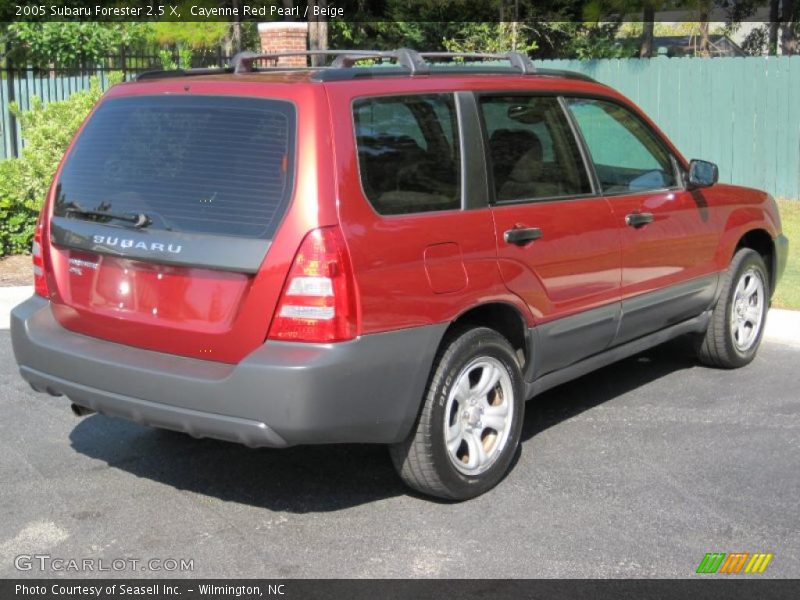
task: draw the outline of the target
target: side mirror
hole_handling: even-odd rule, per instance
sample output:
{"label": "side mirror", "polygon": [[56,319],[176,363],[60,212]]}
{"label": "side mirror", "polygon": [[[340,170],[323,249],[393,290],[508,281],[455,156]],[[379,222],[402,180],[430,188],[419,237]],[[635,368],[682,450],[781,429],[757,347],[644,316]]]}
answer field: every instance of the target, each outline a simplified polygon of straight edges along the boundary
{"label": "side mirror", "polygon": [[715,184],[718,180],[718,168],[716,164],[702,160],[694,159],[690,161],[687,185],[687,189],[692,190],[705,187],[709,187]]}

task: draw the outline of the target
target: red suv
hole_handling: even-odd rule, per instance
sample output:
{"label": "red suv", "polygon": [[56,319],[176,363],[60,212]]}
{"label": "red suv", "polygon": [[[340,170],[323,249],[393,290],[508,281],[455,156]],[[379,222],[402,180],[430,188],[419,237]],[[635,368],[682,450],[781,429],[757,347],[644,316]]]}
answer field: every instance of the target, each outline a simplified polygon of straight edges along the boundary
{"label": "red suv", "polygon": [[774,200],[762,191],[719,184],[713,163],[686,160],[645,115],[619,93],[580,75],[538,69],[523,55],[443,55],[401,50],[390,52],[337,51],[330,66],[306,68],[276,66],[277,55],[239,54],[232,69],[150,73],[110,90],[85,122],[57,172],[37,228],[33,251],[36,294],[12,312],[12,340],[21,374],[36,390],[69,397],[75,414],[98,412],[187,433],[259,446],[355,442],[388,444],[399,475],[419,492],[454,500],[485,493],[504,476],[519,445],[525,401],[558,384],[683,334],[695,335],[701,362],[731,369],[751,362],[759,345],[771,294],[786,264],[787,246]]}

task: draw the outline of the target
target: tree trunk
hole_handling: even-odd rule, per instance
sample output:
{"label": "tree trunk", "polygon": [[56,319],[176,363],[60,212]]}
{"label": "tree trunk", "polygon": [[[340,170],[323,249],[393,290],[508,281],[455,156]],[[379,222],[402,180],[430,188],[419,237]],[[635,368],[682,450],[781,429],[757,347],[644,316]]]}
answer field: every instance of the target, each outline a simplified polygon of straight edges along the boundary
{"label": "tree trunk", "polygon": [[[309,18],[309,50],[328,50],[328,25],[324,16],[312,17]],[[326,64],[326,56],[311,56],[311,66],[322,66]],[[326,0],[310,0],[309,5],[310,11],[315,6],[321,5]]]}
{"label": "tree trunk", "polygon": [[282,4],[284,9],[289,9],[286,14],[284,21],[295,21],[293,14],[290,10],[294,8],[294,0],[282,0]]}
{"label": "tree trunk", "polygon": [[797,24],[797,14],[798,4],[796,0],[783,0],[783,14],[781,19],[782,23],[781,50],[783,55],[791,55],[800,54],[800,42],[797,38],[796,30]]}
{"label": "tree trunk", "polygon": [[779,21],[780,17],[779,12],[780,0],[770,0],[770,17],[768,41],[768,55],[777,55]]}
{"label": "tree trunk", "polygon": [[707,12],[702,12],[700,15],[700,33],[699,56],[706,58],[710,56],[709,29],[709,22],[708,20],[709,16]]}
{"label": "tree trunk", "polygon": [[654,26],[655,9],[653,5],[648,2],[645,5],[643,11],[643,28],[639,56],[641,58],[649,58],[652,56],[653,48]]}
{"label": "tree trunk", "polygon": [[[240,17],[236,17],[232,24],[231,33],[231,42],[232,50],[238,53],[242,51],[242,31]],[[240,3],[239,0],[233,0],[233,7],[239,8]],[[231,51],[227,52],[230,56]]]}

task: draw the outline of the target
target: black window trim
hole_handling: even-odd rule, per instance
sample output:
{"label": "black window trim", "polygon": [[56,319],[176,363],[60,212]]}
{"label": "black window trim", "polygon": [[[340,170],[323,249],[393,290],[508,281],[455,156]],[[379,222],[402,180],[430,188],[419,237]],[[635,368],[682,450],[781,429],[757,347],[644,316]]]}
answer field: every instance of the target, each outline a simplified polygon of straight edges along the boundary
{"label": "black window trim", "polygon": [[[582,200],[603,197],[600,188],[596,184],[597,177],[595,172],[594,165],[589,158],[588,151],[583,143],[582,137],[575,136],[579,131],[574,130],[570,112],[566,111],[563,102],[563,92],[546,90],[526,90],[509,89],[473,92],[473,95],[480,123],[488,185],[488,197],[490,206],[506,206],[547,202],[556,202],[576,200]],[[480,109],[480,99],[484,97],[504,97],[502,96],[537,97],[544,97],[555,98],[568,124],[569,128],[578,147],[582,162],[592,191],[582,194],[570,194],[531,198],[524,198],[509,200],[498,200],[494,178],[494,171],[490,152],[488,131],[483,113]]]}
{"label": "black window trim", "polygon": [[[574,92],[576,93],[562,93],[560,97],[564,108],[568,114],[568,118],[574,123],[579,138],[579,142],[583,148],[590,163],[593,176],[597,183],[597,188],[603,197],[612,198],[646,194],[654,194],[681,191],[685,191],[685,183],[681,168],[681,163],[666,143],[663,137],[634,111],[624,103],[615,98],[589,93]],[[676,185],[674,186],[631,191],[609,192],[603,190],[596,172],[596,167],[583,135],[568,106],[568,100],[573,98],[586,98],[614,104],[632,115],[646,130],[650,132],[668,156],[673,169]]]}
{"label": "black window trim", "polygon": [[[374,215],[382,219],[396,219],[443,215],[447,215],[464,211],[467,204],[466,193],[464,183],[466,160],[464,154],[464,145],[462,131],[462,115],[459,104],[458,91],[453,90],[449,91],[422,91],[398,93],[393,92],[382,94],[368,94],[351,98],[350,105],[350,113],[349,117],[351,121],[359,188],[362,196],[367,205]],[[456,118],[455,128],[453,134],[459,136],[458,145],[460,157],[459,163],[461,171],[459,179],[460,189],[459,207],[454,208],[393,214],[383,214],[378,212],[367,194],[363,184],[364,180],[360,160],[358,156],[358,136],[356,128],[355,109],[355,104],[360,101],[374,99],[402,98],[415,96],[451,96]]]}
{"label": "black window trim", "polygon": [[490,204],[490,193],[491,173],[485,154],[483,129],[478,105],[473,91],[456,91],[456,98],[461,134],[461,141],[460,148],[462,159],[462,205],[464,210],[470,210],[487,208]]}

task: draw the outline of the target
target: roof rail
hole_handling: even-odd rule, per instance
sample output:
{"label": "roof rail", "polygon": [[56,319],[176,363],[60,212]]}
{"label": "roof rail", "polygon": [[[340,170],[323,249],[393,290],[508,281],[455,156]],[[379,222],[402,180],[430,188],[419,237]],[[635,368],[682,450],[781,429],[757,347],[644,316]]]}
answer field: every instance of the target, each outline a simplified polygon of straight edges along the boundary
{"label": "roof rail", "polygon": [[[456,73],[460,72],[504,74],[513,73],[524,75],[538,74],[544,76],[565,77],[589,81],[594,81],[591,77],[575,72],[537,68],[528,56],[518,52],[496,53],[446,52],[418,52],[407,47],[394,50],[323,50],[262,54],[251,52],[240,52],[231,59],[231,66],[223,68],[205,68],[147,71],[137,76],[136,81],[172,77],[234,73],[239,74],[257,71],[254,64],[260,61],[274,61],[274,65],[268,68],[280,71],[295,70],[315,70],[314,79],[325,81],[360,77],[418,75],[437,73]],[[279,58],[298,56],[308,57],[319,56],[333,56],[330,66],[316,67],[277,65]],[[471,64],[449,68],[435,63],[469,63],[479,61],[508,61],[508,67],[494,65],[478,66]],[[353,69],[356,64],[368,60],[381,63],[392,62],[395,68]]]}
{"label": "roof rail", "polygon": [[235,73],[239,74],[253,71],[254,63],[260,61],[275,61],[277,67],[277,62],[280,58],[295,57],[334,56],[334,60],[330,66],[332,68],[351,68],[358,62],[371,59],[392,60],[412,74],[416,74],[424,70],[426,66],[425,62],[416,51],[408,49],[399,49],[391,51],[371,50],[321,50],[286,52],[261,54],[250,52],[241,52],[234,56],[231,62]]}
{"label": "roof rail", "polygon": [[427,58],[438,59],[460,59],[508,61],[513,69],[517,70],[522,74],[531,74],[536,72],[536,67],[528,56],[515,51],[514,52],[500,53],[455,52],[423,52],[418,54],[423,60]]}
{"label": "roof rail", "polygon": [[138,81],[174,77],[208,75],[232,73],[234,69],[228,68],[195,68],[191,69],[156,70],[146,71],[137,75],[135,80]]}
{"label": "roof rail", "polygon": [[334,59],[329,68],[351,68],[361,61],[378,59],[382,62],[389,60],[408,71],[410,75],[425,74],[430,72],[431,63],[425,59],[462,59],[508,61],[511,68],[522,74],[533,74],[537,69],[527,56],[519,52],[497,53],[447,52],[420,52],[407,48],[400,49],[386,51],[378,50],[318,50],[261,54],[250,52],[242,52],[233,57],[232,61],[234,72],[238,74],[253,71],[253,64],[259,61],[274,61],[276,68],[279,58],[292,57],[334,56]]}

